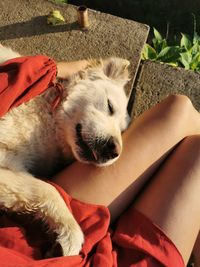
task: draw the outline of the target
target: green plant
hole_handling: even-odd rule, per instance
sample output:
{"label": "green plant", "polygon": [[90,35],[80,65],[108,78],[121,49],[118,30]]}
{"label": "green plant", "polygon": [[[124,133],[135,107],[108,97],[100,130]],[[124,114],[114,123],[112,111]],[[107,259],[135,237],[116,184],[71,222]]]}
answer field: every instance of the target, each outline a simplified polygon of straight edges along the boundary
{"label": "green plant", "polygon": [[47,24],[53,25],[53,26],[64,23],[65,21],[64,17],[62,15],[59,10],[54,10],[52,11],[51,11],[47,17]]}
{"label": "green plant", "polygon": [[167,41],[154,27],[153,31],[154,33],[154,37],[152,40],[152,46],[146,43],[142,53],[142,59],[149,59],[155,61],[163,62],[169,64],[173,66],[178,66],[183,67],[186,69],[190,69],[196,71],[200,71],[200,37],[197,33],[195,28],[194,31],[193,38],[186,34],[181,33],[180,43],[172,46],[168,45]]}

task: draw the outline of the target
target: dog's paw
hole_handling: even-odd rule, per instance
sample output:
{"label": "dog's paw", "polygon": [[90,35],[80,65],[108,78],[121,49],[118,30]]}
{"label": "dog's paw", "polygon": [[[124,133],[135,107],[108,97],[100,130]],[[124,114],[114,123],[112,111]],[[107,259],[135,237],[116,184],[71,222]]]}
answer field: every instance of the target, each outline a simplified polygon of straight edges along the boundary
{"label": "dog's paw", "polygon": [[58,256],[67,256],[78,255],[81,249],[84,242],[84,236],[82,231],[80,227],[76,221],[72,218],[68,219],[65,225],[60,226],[56,229],[53,231],[56,233],[57,237],[54,244],[45,254],[45,258],[48,258]]}
{"label": "dog's paw", "polygon": [[60,232],[57,238],[57,242],[61,245],[64,257],[65,256],[74,255],[78,255],[81,249],[84,242],[84,236],[82,231],[80,227],[77,222],[73,219],[69,220],[68,219],[67,226],[66,224],[63,228],[59,229],[59,233]]}

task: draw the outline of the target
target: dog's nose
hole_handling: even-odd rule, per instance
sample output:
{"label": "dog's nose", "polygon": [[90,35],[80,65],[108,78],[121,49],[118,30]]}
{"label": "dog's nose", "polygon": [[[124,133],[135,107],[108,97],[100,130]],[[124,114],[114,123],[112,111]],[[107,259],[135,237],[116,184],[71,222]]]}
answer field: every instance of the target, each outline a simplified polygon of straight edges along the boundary
{"label": "dog's nose", "polygon": [[119,155],[121,151],[121,147],[116,137],[111,136],[105,144],[105,145],[102,146],[101,157],[102,157],[106,159],[113,159],[119,156]]}

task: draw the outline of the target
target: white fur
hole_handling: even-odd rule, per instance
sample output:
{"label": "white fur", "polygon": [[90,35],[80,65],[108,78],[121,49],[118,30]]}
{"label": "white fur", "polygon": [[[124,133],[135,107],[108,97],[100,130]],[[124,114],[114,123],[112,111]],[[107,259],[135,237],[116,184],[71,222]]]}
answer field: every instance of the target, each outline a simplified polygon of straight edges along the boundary
{"label": "white fur", "polygon": [[[122,148],[121,132],[128,126],[129,118],[126,111],[127,101],[123,88],[128,80],[127,67],[129,63],[126,59],[112,58],[104,61],[91,61],[88,69],[73,76],[67,81],[63,81],[64,91],[62,100],[58,107],[52,113],[52,103],[57,93],[56,88],[51,88],[41,95],[36,97],[30,101],[10,110],[0,121],[0,192],[1,198],[0,203],[1,207],[17,212],[35,212],[36,216],[44,219],[49,224],[49,228],[58,234],[57,240],[63,249],[63,255],[74,255],[79,253],[84,239],[81,229],[67,208],[64,202],[53,186],[38,179],[35,179],[33,175],[52,176],[60,162],[62,166],[75,159],[87,163],[92,163],[100,166],[112,164],[120,155]],[[0,63],[20,55],[5,47],[0,47]],[[112,103],[114,113],[109,111],[108,100]],[[89,150],[86,154],[84,149]],[[110,139],[111,144],[107,145]]]}

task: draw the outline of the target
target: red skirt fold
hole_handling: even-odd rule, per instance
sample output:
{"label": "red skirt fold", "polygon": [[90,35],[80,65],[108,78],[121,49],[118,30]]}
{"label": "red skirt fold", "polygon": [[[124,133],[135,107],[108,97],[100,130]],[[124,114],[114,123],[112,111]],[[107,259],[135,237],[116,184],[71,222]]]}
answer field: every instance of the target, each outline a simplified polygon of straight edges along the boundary
{"label": "red skirt fold", "polygon": [[[110,218],[108,209],[103,206],[84,203],[71,197],[59,186],[54,184],[57,189],[74,215],[85,235],[85,242],[79,255],[75,256],[61,257],[46,259],[42,259],[41,248],[47,245],[41,236],[37,236],[37,241],[32,245],[23,228],[14,222],[6,219],[3,225],[1,220],[0,237],[0,267],[65,267],[67,266],[72,267],[118,267],[160,267],[164,266],[171,267],[183,267],[184,263],[182,257],[177,249],[170,239],[154,224],[142,214],[132,207],[123,214],[119,219],[116,225],[115,229],[109,229]],[[33,235],[38,230],[33,225]]]}

